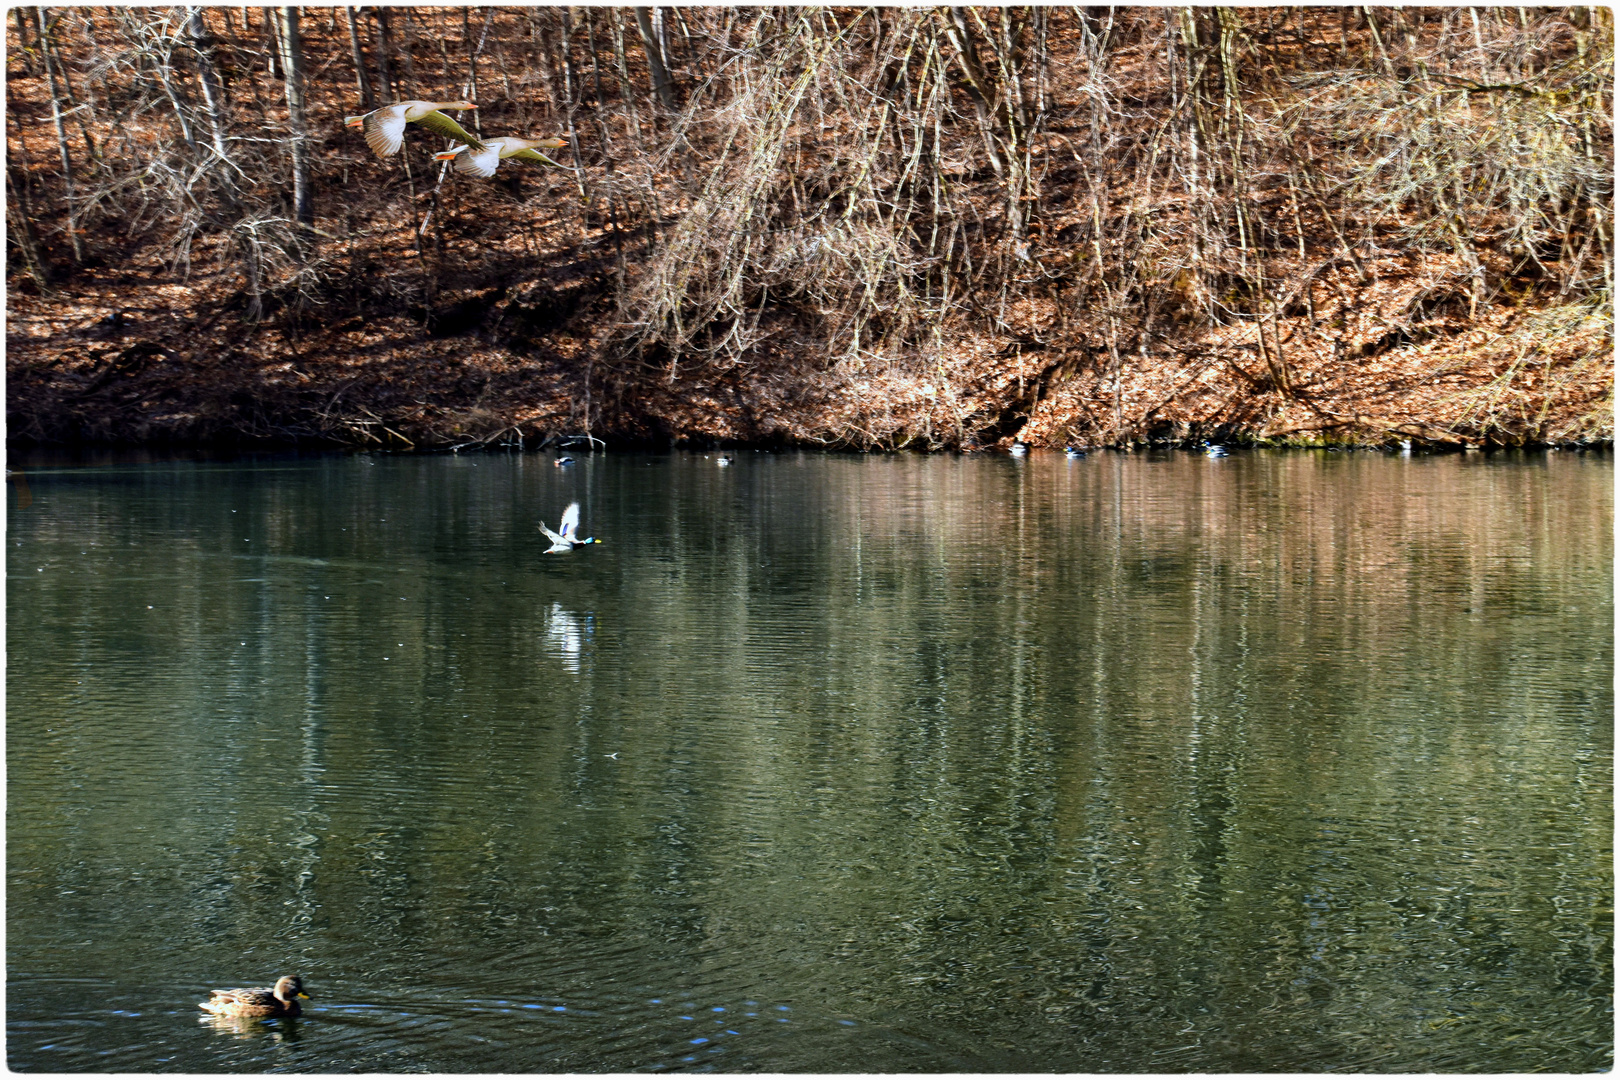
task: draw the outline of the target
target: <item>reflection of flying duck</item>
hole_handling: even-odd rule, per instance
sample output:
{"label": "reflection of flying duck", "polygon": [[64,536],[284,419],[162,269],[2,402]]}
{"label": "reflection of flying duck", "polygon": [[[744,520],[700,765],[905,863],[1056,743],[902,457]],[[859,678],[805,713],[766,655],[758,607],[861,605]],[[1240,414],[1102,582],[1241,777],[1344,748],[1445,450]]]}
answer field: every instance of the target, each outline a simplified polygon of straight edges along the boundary
{"label": "reflection of flying duck", "polygon": [[558,532],[554,532],[542,522],[538,526],[553,543],[546,553],[569,551],[576,547],[600,542],[592,538],[577,538],[576,534],[579,523],[579,504],[575,502],[569,504],[563,513]]}
{"label": "reflection of flying duck", "polygon": [[547,628],[546,635],[548,643],[562,659],[564,665],[570,672],[578,673],[580,658],[587,633],[580,619],[562,607],[560,603],[554,602],[547,618]]}
{"label": "reflection of flying duck", "polygon": [[212,991],[211,1001],[199,1003],[199,1007],[216,1015],[243,1017],[295,1017],[300,1015],[301,1008],[297,999],[310,997],[304,992],[299,976],[285,976],[278,980],[274,988],[247,988]]}

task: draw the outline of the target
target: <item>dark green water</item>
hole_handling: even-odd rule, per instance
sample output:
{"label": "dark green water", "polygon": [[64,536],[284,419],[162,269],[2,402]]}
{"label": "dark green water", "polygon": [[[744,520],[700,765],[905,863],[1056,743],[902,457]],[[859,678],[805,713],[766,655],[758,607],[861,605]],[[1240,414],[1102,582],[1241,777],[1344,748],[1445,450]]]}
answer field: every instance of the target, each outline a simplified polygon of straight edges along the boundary
{"label": "dark green water", "polygon": [[[957,459],[744,454],[727,470],[701,456],[597,455],[557,470],[546,456],[344,457],[29,469],[29,507],[10,492],[7,574],[7,1051],[13,1070],[96,1071],[1588,1071],[1610,1066],[1612,959],[1613,467],[1608,455],[1398,457],[1299,453]],[[298,972],[314,997],[302,1020],[232,1025],[203,1019],[195,1005],[214,986],[260,985]],[[552,557],[537,529],[574,498],[600,545]]]}

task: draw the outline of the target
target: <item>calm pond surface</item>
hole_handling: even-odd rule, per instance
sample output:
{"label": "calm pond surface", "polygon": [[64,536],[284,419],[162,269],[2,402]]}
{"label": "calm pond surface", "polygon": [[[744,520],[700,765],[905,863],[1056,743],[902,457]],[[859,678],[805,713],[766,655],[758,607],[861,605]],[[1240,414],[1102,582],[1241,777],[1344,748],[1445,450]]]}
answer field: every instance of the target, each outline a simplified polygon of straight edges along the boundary
{"label": "calm pond surface", "polygon": [[[624,453],[554,469],[550,455],[343,456],[28,468],[28,507],[12,484],[7,537],[7,1051],[11,1069],[38,1071],[1592,1071],[1612,1064],[1613,463],[1609,454],[1398,456],[1296,452],[940,458],[744,453],[727,469],[708,456]],[[261,985],[298,972],[313,996],[301,1020],[231,1024],[198,1011],[209,987]],[[549,557],[537,528],[574,499],[600,545]]]}

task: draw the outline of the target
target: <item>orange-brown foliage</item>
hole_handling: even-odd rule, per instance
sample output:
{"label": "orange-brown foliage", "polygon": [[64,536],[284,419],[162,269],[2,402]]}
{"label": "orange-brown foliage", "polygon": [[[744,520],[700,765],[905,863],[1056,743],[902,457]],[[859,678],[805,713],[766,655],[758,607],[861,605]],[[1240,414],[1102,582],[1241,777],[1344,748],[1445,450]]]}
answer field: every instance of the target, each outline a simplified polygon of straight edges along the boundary
{"label": "orange-brown foliage", "polygon": [[[425,447],[593,436],[919,448],[1240,438],[1354,442],[1606,442],[1612,439],[1612,14],[1605,8],[968,8],[652,8],[650,45],[630,8],[356,8],[362,79],[344,8],[303,8],[300,29],[313,227],[295,221],[285,35],[268,9],[15,8],[8,29],[8,415],[14,440],[314,442]],[[468,179],[431,160],[444,140],[414,128],[400,157],[378,160],[343,117],[361,111],[361,83],[382,100],[476,98],[476,132],[569,138],[560,170],[506,161],[493,180]],[[669,84],[655,87],[647,49],[663,51]]]}

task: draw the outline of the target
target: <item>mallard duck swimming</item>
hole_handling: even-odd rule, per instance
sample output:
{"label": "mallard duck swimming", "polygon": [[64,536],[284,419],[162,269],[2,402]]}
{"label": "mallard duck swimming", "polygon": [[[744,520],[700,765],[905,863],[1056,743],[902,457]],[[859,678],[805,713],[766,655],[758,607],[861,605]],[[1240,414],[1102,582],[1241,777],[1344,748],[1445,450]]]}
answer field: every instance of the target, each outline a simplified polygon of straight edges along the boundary
{"label": "mallard duck swimming", "polygon": [[1211,444],[1206,442],[1204,445],[1204,452],[1206,456],[1214,458],[1228,456],[1228,450],[1224,446],[1217,444]]}
{"label": "mallard duck swimming", "polygon": [[570,457],[564,456],[556,459],[553,462],[554,467],[564,467],[574,465],[574,459]]}
{"label": "mallard duck swimming", "polygon": [[210,1001],[199,1003],[199,1008],[217,1015],[240,1017],[298,1017],[302,1011],[297,998],[309,998],[298,976],[286,976],[279,979],[274,988],[246,988],[214,990]]}
{"label": "mallard duck swimming", "polygon": [[1072,459],[1085,458],[1087,453],[1086,450],[1077,448],[1072,447],[1065,447],[1065,454],[1067,458]]}
{"label": "mallard duck swimming", "polygon": [[1019,457],[1027,455],[1029,451],[1029,445],[1021,440],[1015,440],[1008,451],[1012,456]]}
{"label": "mallard duck swimming", "polygon": [[722,467],[730,466],[733,462],[732,458],[722,454],[716,461],[717,466]]}
{"label": "mallard duck swimming", "polygon": [[563,514],[558,531],[554,532],[541,522],[538,527],[553,543],[546,553],[569,551],[576,547],[600,542],[592,538],[578,539],[575,534],[579,523],[579,504],[575,502],[568,505]]}

